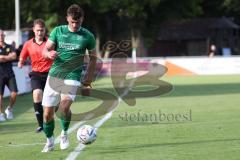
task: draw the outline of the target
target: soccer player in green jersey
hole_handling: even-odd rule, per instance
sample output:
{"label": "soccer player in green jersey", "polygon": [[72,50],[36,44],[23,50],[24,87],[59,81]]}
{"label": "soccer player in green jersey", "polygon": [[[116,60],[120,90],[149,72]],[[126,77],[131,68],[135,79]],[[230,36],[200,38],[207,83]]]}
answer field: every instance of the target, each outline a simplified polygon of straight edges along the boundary
{"label": "soccer player in green jersey", "polygon": [[[54,150],[54,137],[53,133],[54,129],[54,117],[55,107],[58,106],[58,110],[61,114],[60,118],[61,120],[61,125],[62,129],[60,141],[60,149],[67,149],[69,146],[69,142],[67,134],[71,118],[71,114],[70,107],[76,96],[77,89],[80,85],[84,88],[91,88],[91,85],[93,74],[96,64],[95,39],[92,33],[80,26],[82,25],[84,14],[82,9],[78,5],[74,4],[68,8],[67,13],[67,19],[68,25],[63,25],[56,27],[52,31],[43,51],[43,55],[47,58],[54,60],[49,72],[47,82],[44,90],[43,97],[42,105],[44,106],[44,120],[43,129],[45,134],[47,138],[47,143],[41,152],[48,152]],[[88,50],[90,61],[87,68],[87,74],[81,79],[81,75],[84,56],[86,50]],[[72,89],[68,92],[64,91],[64,85],[62,86],[63,90],[59,89],[62,85],[59,85],[62,81],[65,85],[72,86]],[[83,81],[79,80],[83,79]],[[54,81],[54,83],[50,82]]]}

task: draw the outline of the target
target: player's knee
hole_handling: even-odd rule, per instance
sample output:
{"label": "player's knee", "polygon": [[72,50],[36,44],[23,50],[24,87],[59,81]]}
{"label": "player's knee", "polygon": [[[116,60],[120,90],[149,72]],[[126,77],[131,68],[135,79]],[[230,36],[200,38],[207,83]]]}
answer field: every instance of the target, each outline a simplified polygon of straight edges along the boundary
{"label": "player's knee", "polygon": [[48,108],[46,109],[45,107],[44,112],[44,116],[43,114],[44,120],[44,122],[48,122],[52,120],[53,120],[54,116],[54,108]]}
{"label": "player's knee", "polygon": [[52,119],[53,121],[53,116],[49,114],[44,114],[44,122],[46,122],[46,123],[51,121]]}
{"label": "player's knee", "polygon": [[65,108],[69,108],[72,103],[72,99],[69,97],[64,97],[63,99],[62,97],[61,103],[60,101],[61,107]]}
{"label": "player's knee", "polygon": [[33,93],[33,99],[35,103],[43,101],[42,100],[42,91],[38,89],[36,90],[34,90]]}
{"label": "player's knee", "polygon": [[11,92],[11,97],[14,98],[17,96],[17,92]]}

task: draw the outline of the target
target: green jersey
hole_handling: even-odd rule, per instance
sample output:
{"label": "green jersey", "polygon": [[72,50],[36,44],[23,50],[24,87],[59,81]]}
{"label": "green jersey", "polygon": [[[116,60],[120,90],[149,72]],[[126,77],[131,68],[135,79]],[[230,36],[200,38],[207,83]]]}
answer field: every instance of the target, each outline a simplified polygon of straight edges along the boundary
{"label": "green jersey", "polygon": [[84,56],[87,48],[90,51],[94,49],[96,44],[95,39],[92,33],[86,29],[82,27],[81,26],[77,32],[71,32],[68,27],[68,25],[63,25],[55,28],[53,30],[50,35],[49,40],[55,43],[55,49],[57,52],[57,57],[55,58],[53,63],[50,69],[49,74],[50,76],[55,77],[62,79],[68,79],[81,81],[80,80],[83,67]]}

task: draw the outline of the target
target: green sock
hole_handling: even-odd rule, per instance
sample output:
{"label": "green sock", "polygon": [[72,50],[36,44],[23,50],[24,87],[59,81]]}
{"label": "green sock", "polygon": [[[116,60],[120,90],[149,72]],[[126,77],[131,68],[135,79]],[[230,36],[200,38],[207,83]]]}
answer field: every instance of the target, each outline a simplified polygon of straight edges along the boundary
{"label": "green sock", "polygon": [[60,119],[61,126],[64,131],[67,131],[69,127],[71,120],[71,111],[68,117],[63,117],[63,115]]}
{"label": "green sock", "polygon": [[53,132],[54,130],[55,124],[54,120],[50,120],[52,121],[45,123],[44,121],[43,125],[43,129],[45,134],[47,138],[49,138],[53,136]]}

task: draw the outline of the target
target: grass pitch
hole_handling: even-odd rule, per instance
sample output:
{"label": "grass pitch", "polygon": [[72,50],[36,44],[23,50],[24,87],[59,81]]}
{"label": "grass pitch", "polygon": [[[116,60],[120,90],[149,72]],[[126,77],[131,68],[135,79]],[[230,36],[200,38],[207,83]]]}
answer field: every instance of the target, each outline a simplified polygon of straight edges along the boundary
{"label": "grass pitch", "polygon": [[[125,102],[121,102],[114,112],[111,118],[100,127],[97,132],[97,140],[92,144],[85,147],[76,158],[80,160],[110,160],[114,159],[123,160],[145,160],[147,159],[154,160],[237,160],[240,156],[240,131],[239,127],[240,121],[240,75],[229,75],[227,76],[201,76],[179,77],[167,77],[163,78],[174,86],[174,90],[165,95],[151,98],[137,98],[137,104],[133,107],[128,106]],[[14,111],[15,119],[11,121],[0,122],[0,160],[40,160],[44,159],[59,160],[63,160],[67,158],[71,152],[80,152],[74,148],[78,145],[76,137],[76,130],[70,134],[70,141],[71,145],[69,149],[61,151],[57,143],[54,151],[49,153],[40,153],[45,143],[45,138],[43,133],[37,134],[33,132],[37,126],[32,105],[32,99],[31,94],[26,94],[18,97]],[[73,112],[77,113],[88,110],[97,106],[101,101],[79,97],[72,107]],[[95,87],[115,94],[110,78],[103,78],[96,82]],[[60,125],[56,119],[55,138],[60,134]],[[100,117],[85,123],[93,125],[103,117]],[[72,122],[72,125],[77,122]]]}

